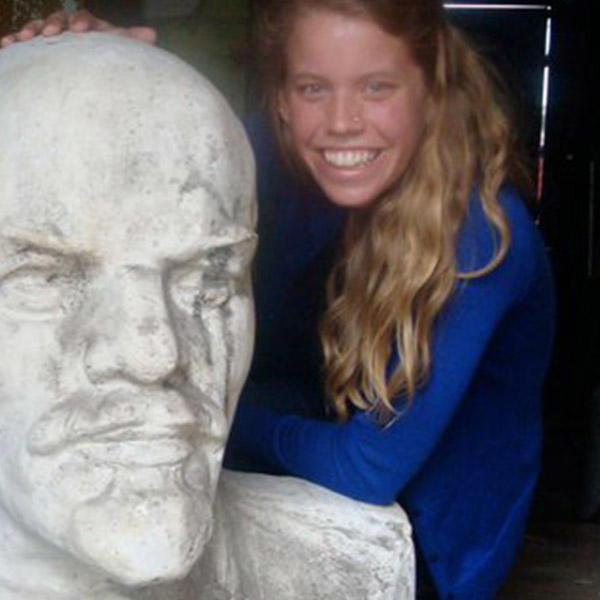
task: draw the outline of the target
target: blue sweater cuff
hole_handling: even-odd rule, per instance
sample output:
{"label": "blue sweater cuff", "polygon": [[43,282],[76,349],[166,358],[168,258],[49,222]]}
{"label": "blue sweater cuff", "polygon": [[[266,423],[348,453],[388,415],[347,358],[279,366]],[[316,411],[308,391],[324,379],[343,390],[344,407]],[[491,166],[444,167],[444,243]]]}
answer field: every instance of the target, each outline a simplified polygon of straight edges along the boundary
{"label": "blue sweater cuff", "polygon": [[241,402],[238,406],[228,442],[224,462],[226,467],[234,470],[253,471],[274,474],[284,474],[283,470],[276,458],[277,456],[275,440],[280,422],[286,418],[268,409],[246,402]]}

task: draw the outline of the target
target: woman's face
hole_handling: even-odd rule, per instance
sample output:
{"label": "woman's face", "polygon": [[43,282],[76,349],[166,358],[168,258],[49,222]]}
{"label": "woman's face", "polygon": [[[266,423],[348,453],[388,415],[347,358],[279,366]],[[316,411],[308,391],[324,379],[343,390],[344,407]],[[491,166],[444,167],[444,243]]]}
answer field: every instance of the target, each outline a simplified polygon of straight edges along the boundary
{"label": "woman's face", "polygon": [[315,9],[296,19],[287,47],[287,76],[278,98],[279,112],[290,135],[293,146],[319,185],[332,202],[342,206],[355,207],[365,206],[377,198],[401,177],[420,142],[429,107],[429,100],[422,70],[412,57],[407,45],[403,40],[384,31],[373,20],[349,16],[326,9]]}

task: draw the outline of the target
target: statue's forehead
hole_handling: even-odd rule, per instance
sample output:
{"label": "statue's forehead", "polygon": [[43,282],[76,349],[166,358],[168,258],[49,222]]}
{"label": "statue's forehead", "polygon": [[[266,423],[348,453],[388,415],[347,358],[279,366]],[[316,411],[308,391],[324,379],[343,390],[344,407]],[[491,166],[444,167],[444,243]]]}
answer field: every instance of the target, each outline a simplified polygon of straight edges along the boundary
{"label": "statue's forehead", "polygon": [[42,181],[33,182],[26,192],[14,197],[6,197],[0,208],[0,236],[7,232],[31,232],[36,235],[53,238],[76,251],[100,255],[130,255],[128,260],[143,261],[173,257],[192,252],[192,248],[231,243],[251,235],[254,223],[248,218],[249,212],[232,215],[227,209],[228,205],[208,180],[194,179],[193,170],[188,179],[173,177],[146,178],[145,174],[128,186],[105,185],[107,181],[100,176],[86,185],[70,185],[68,178],[64,177],[48,186]]}
{"label": "statue's forehead", "polygon": [[0,68],[3,93],[0,99],[0,226],[28,230],[49,236],[58,230],[63,240],[74,247],[88,247],[93,253],[112,248],[136,256],[168,256],[205,239],[222,237],[222,232],[240,228],[249,235],[254,225],[254,164],[247,139],[237,119],[212,85],[179,59],[153,47],[116,36],[92,34],[83,36],[66,35],[53,42],[39,40],[7,49]]}
{"label": "statue's forehead", "polygon": [[251,151],[241,127],[221,97],[207,81],[175,57],[143,44],[91,35],[63,37],[55,45],[23,47],[8,57],[0,71],[3,84],[3,96],[0,100],[0,198],[29,204],[34,211],[57,198],[63,203],[66,197],[83,199],[125,211],[143,210],[144,197],[150,200],[163,195],[165,210],[184,210],[200,196],[211,199],[233,220],[251,220],[254,181]]}
{"label": "statue's forehead", "polygon": [[178,167],[201,170],[214,179],[219,172],[234,168],[233,163],[248,161],[240,145],[241,132],[229,110],[211,90],[198,82],[196,77],[170,77],[164,70],[168,71],[169,63],[134,76],[128,73],[126,64],[118,63],[106,73],[102,65],[95,64],[96,71],[81,79],[74,73],[72,80],[66,77],[61,68],[54,74],[59,81],[48,81],[43,94],[39,93],[40,81],[50,76],[46,71],[39,76],[29,70],[22,76],[2,78],[4,97],[0,102],[1,145],[6,153],[2,159],[8,169],[37,173],[41,168],[57,174],[70,168],[72,174],[93,172],[97,175],[110,177],[121,172],[128,173],[128,179],[139,176],[146,170],[174,169]]}

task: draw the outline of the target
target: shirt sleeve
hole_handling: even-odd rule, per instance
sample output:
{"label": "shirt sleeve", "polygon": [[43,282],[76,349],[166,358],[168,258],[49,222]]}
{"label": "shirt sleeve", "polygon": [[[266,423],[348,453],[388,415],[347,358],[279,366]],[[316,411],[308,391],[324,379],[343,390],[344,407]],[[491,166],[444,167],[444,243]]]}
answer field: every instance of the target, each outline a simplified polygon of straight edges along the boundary
{"label": "shirt sleeve", "polygon": [[[527,291],[539,250],[527,225],[524,233],[513,228],[513,241],[506,257],[500,265],[489,274],[470,280],[460,280],[453,296],[436,323],[433,339],[432,367],[428,381],[413,397],[409,406],[390,423],[382,427],[372,413],[359,411],[346,423],[334,423],[293,415],[283,415],[250,402],[241,404],[231,433],[231,451],[248,455],[265,470],[297,476],[361,501],[384,505],[392,503],[414,475],[418,473],[444,433],[466,395],[488,346],[510,311]],[[493,251],[493,240],[487,240],[488,250]]]}

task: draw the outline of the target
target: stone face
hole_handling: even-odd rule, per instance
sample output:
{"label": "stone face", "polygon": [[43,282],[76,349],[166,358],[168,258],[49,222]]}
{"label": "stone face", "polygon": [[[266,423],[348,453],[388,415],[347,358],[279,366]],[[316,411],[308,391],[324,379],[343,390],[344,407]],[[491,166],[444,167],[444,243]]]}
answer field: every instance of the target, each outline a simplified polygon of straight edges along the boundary
{"label": "stone face", "polygon": [[409,600],[413,594],[414,565],[408,520],[400,509],[366,506],[296,479],[224,472],[219,482],[223,449],[251,356],[254,322],[249,267],[255,244],[254,164],[244,131],[223,99],[206,80],[177,58],[152,46],[108,34],[65,35],[12,46],[0,52],[0,457],[0,599],[7,600],[262,600],[284,599]]}
{"label": "stone face", "polygon": [[[254,171],[252,155],[242,127],[214,88],[185,63],[156,48],[115,36],[94,34],[37,40],[2,51],[0,63],[0,349],[0,530],[0,581],[20,578],[34,589],[55,588],[80,599],[107,580],[130,587],[184,576],[198,557],[211,533],[213,501],[226,439],[237,398],[247,372],[253,343],[253,308],[248,270],[254,247]],[[39,574],[27,564],[41,547],[48,558]],[[46,573],[51,560],[59,567]]]}

